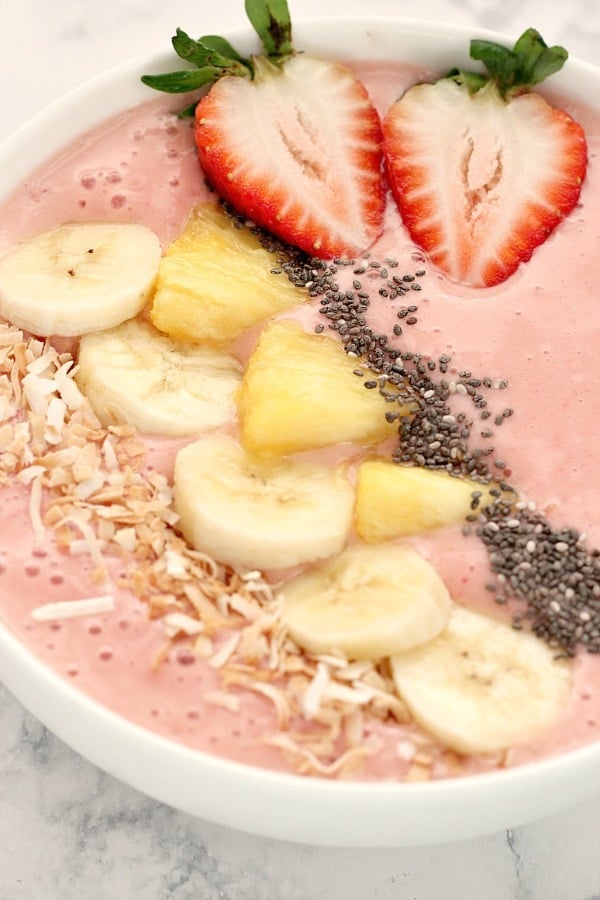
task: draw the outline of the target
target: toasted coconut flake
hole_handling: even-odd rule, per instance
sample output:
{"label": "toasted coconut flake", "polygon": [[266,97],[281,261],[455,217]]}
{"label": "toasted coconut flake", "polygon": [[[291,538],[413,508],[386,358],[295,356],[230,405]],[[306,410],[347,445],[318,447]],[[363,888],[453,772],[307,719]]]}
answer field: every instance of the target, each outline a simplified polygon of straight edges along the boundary
{"label": "toasted coconut flake", "polygon": [[59,394],[70,410],[78,410],[88,405],[88,401],[82,393],[79,388],[73,377],[76,371],[73,361],[71,360],[62,365],[56,372],[54,376]]}
{"label": "toasted coconut flake", "polygon": [[35,375],[28,375],[22,382],[25,400],[31,410],[38,415],[45,415],[48,405],[50,396],[56,392],[56,386],[53,380],[49,378],[45,378]]}
{"label": "toasted coconut flake", "polygon": [[[85,543],[85,548],[89,553],[91,559],[95,562],[98,567],[104,569],[104,559],[103,559],[101,542],[99,542],[93,529],[83,515],[70,514],[64,517],[57,525],[69,525],[80,531]],[[76,541],[71,541],[71,546],[75,545]]]}
{"label": "toasted coconut flake", "polygon": [[330,681],[330,674],[329,669],[325,663],[321,661],[317,665],[315,674],[310,683],[306,691],[302,700],[302,706],[304,714],[308,718],[314,717],[318,712],[321,705],[324,690],[328,685]]}
{"label": "toasted coconut flake", "polygon": [[[73,539],[70,536],[67,542],[70,555],[75,556],[86,555],[90,554],[90,541],[88,536],[83,538]],[[94,543],[101,555],[106,548],[107,542],[96,536]]]}
{"label": "toasted coconut flake", "polygon": [[174,578],[189,577],[188,572],[188,566],[186,558],[180,553],[173,549],[166,549],[164,556],[166,564],[166,571],[168,575]]}
{"label": "toasted coconut flake", "polygon": [[117,520],[123,522],[127,522],[134,521],[136,517],[132,517],[127,506],[121,504],[121,505],[115,503],[108,506],[102,506],[96,509],[96,515],[101,518]]}
{"label": "toasted coconut flake", "polygon": [[212,657],[207,661],[212,668],[218,669],[223,667],[233,654],[240,640],[241,635],[238,633],[234,633],[223,643]]}
{"label": "toasted coconut flake", "polygon": [[341,670],[346,668],[348,665],[348,659],[343,654],[339,653],[340,654],[319,654],[316,658],[318,661],[323,663],[332,669],[337,669]]}
{"label": "toasted coconut flake", "polygon": [[254,621],[262,616],[262,610],[258,604],[237,592],[233,592],[232,594],[228,595],[223,594],[219,599],[221,605],[226,609],[228,608],[238,613],[247,621]]}
{"label": "toasted coconut flake", "polygon": [[42,476],[38,475],[31,480],[29,510],[29,514],[35,538],[38,543],[43,543],[46,537],[45,529],[42,520],[41,512],[42,494]]}
{"label": "toasted coconut flake", "polygon": [[132,526],[115,529],[114,523],[105,522],[104,524],[111,526],[114,531],[113,538],[114,542],[124,551],[129,553],[133,553],[135,549],[137,540],[136,529]]}
{"label": "toasted coconut flake", "polygon": [[0,422],[6,422],[13,418],[17,410],[17,405],[12,401],[12,396],[7,393],[0,393]]}
{"label": "toasted coconut flake", "polygon": [[189,615],[179,612],[165,614],[163,621],[167,635],[172,638],[181,633],[190,636],[195,636],[201,633],[204,629],[203,623]]}
{"label": "toasted coconut flake", "polygon": [[13,345],[22,343],[24,339],[24,333],[11,324],[7,323],[0,323],[0,346],[8,347],[12,347]]}
{"label": "toasted coconut flake", "polygon": [[365,661],[356,661],[343,666],[337,667],[336,676],[340,680],[353,682],[365,676],[368,677],[375,674],[372,661],[367,660]]}
{"label": "toasted coconut flake", "polygon": [[46,441],[50,444],[56,444],[60,442],[63,436],[65,424],[65,418],[67,411],[67,407],[64,401],[59,397],[53,396],[50,400],[46,413],[46,427],[44,435]]}
{"label": "toasted coconut flake", "polygon": [[261,694],[271,701],[275,709],[278,727],[283,730],[287,730],[289,726],[292,710],[290,702],[283,689],[270,684],[264,684],[257,681],[245,679],[241,679],[241,683],[247,688],[252,691]]}
{"label": "toasted coconut flake", "polygon": [[34,608],[31,613],[33,619],[38,622],[56,620],[102,614],[112,612],[115,607],[114,597],[110,594],[69,601],[50,602]]}
{"label": "toasted coconut flake", "polygon": [[361,746],[364,738],[364,717],[361,709],[353,709],[344,717],[344,732],[345,738],[350,747],[354,747]]}
{"label": "toasted coconut flake", "polygon": [[371,751],[365,747],[351,747],[330,763],[322,762],[316,754],[309,748],[302,746],[290,736],[285,734],[279,734],[265,739],[265,743],[279,748],[292,758],[298,769],[304,774],[314,774],[329,777],[340,774],[342,770],[351,771],[358,769],[366,756],[370,755]]}
{"label": "toasted coconut flake", "polygon": [[34,359],[27,364],[26,368],[28,375],[37,376],[52,375],[53,365],[58,358],[58,352],[52,347],[48,347],[42,355]]}
{"label": "toasted coconut flake", "polygon": [[160,517],[163,522],[167,525],[172,527],[176,525],[181,517],[173,510],[168,508],[166,508],[160,512]]}
{"label": "toasted coconut flake", "polygon": [[108,471],[113,472],[118,469],[118,461],[114,446],[114,436],[108,434],[102,444],[102,453],[105,467]]}
{"label": "toasted coconut flake", "polygon": [[373,699],[374,695],[374,691],[366,686],[360,687],[350,687],[335,682],[331,682],[324,688],[324,694],[329,698],[351,706],[363,706],[369,703]]}
{"label": "toasted coconut flake", "polygon": [[100,520],[97,524],[97,534],[98,540],[102,542],[104,546],[114,540],[117,533],[116,527],[114,523],[106,520]]}
{"label": "toasted coconut flake", "polygon": [[269,641],[267,636],[263,633],[262,628],[263,623],[260,621],[253,625],[243,629],[237,649],[237,656],[246,662],[255,665],[261,664],[269,656]]}
{"label": "toasted coconut flake", "polygon": [[193,647],[193,651],[194,655],[202,659],[208,659],[212,654],[214,650],[214,646],[210,637],[205,634],[201,634],[194,640]]}
{"label": "toasted coconut flake", "polygon": [[248,570],[250,571],[241,572],[237,575],[241,580],[246,582],[255,581],[262,581],[262,573],[258,570]]}
{"label": "toasted coconut flake", "polygon": [[388,691],[383,691],[373,690],[371,700],[369,705],[371,713],[379,718],[385,719],[391,716],[399,722],[404,723],[410,721],[410,717],[407,707],[397,694],[391,689]]}
{"label": "toasted coconut flake", "polygon": [[211,601],[207,591],[201,589],[198,584],[191,583],[183,584],[183,592],[191,607],[203,622],[212,630],[225,627],[229,624],[227,619],[218,613],[216,607]]}
{"label": "toasted coconut flake", "polygon": [[93,496],[103,487],[104,481],[104,474],[100,471],[95,471],[90,477],[78,483],[74,490],[75,495],[80,499],[85,500]]}
{"label": "toasted coconut flake", "polygon": [[73,463],[72,470],[74,480],[78,483],[87,481],[95,476],[98,470],[98,458],[99,454],[96,445],[91,443],[85,443],[80,449]]}
{"label": "toasted coconut flake", "polygon": [[241,705],[240,697],[223,691],[208,691],[203,694],[203,698],[208,702],[228,710],[233,713],[238,713]]}
{"label": "toasted coconut flake", "polygon": [[35,479],[39,478],[46,472],[44,466],[39,465],[31,465],[22,469],[17,473],[16,478],[22,485],[29,485]]}

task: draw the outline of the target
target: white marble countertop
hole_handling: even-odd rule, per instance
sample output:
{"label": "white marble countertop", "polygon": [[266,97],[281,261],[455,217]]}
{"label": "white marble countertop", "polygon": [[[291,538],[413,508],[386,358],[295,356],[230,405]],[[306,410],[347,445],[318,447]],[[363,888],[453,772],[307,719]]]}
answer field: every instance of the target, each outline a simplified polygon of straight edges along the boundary
{"label": "white marble countertop", "polygon": [[[536,824],[464,843],[411,849],[347,850],[288,844],[239,833],[189,817],[151,800],[106,775],[70,750],[35,720],[0,685],[0,900],[127,900],[137,895],[147,900],[326,900],[386,900],[600,900],[600,798]],[[60,0],[54,4],[39,0],[1,1],[2,47],[0,70],[3,85],[0,141],[36,111],[75,85],[130,57],[165,48],[176,25],[197,33],[222,30],[243,23],[243,0],[220,0],[219,4],[174,0],[167,4],[154,0]],[[563,43],[572,54],[597,63],[600,58],[600,3],[596,0],[527,0],[369,0],[365,7],[372,12],[398,12],[408,17],[452,21],[499,30],[516,38],[527,26],[535,25],[549,43]],[[345,0],[290,0],[295,17],[344,12],[350,7]]]}

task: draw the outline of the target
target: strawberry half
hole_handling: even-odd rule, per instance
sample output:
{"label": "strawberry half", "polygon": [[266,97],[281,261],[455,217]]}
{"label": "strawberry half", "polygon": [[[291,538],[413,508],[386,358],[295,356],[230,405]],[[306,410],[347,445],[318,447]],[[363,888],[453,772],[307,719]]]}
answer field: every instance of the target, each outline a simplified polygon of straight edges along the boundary
{"label": "strawberry half", "polygon": [[587,148],[583,129],[564,110],[552,108],[541,96],[529,89],[563,66],[567,53],[562,47],[548,48],[536,30],[528,29],[511,50],[487,41],[471,41],[471,56],[485,63],[489,76],[455,70],[435,84],[417,84],[393,105],[383,121],[385,167],[391,189],[410,235],[440,269],[455,280],[477,287],[497,285],[513,273],[533,252],[573,208],[578,200],[587,165]]}
{"label": "strawberry half", "polygon": [[209,182],[236,210],[285,241],[321,258],[354,257],[371,245],[382,231],[385,195],[382,167],[382,135],[379,117],[364,87],[345,66],[294,52],[291,40],[291,27],[286,0],[246,0],[246,11],[263,44],[265,54],[243,59],[224,39],[210,36],[194,41],[179,29],[172,43],[177,53],[199,69],[156,76],[144,76],[142,80],[152,88],[179,93],[212,83],[207,94],[191,109],[195,115],[195,136],[200,163]]}

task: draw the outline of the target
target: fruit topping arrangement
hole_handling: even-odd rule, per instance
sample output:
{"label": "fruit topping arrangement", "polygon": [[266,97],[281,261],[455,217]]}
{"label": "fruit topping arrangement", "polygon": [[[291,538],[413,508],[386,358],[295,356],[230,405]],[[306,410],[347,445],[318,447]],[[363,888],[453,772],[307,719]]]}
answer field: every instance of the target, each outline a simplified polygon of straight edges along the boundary
{"label": "fruit topping arrangement", "polygon": [[[583,130],[565,111],[553,108],[532,88],[562,66],[567,54],[529,29],[510,50],[485,41],[472,41],[471,55],[484,63],[488,74],[455,71],[434,83],[411,86],[381,120],[365,88],[348,67],[294,50],[286,0],[247,0],[247,13],[263,44],[263,53],[243,58],[221,37],[192,39],[179,29],[173,41],[176,53],[195,68],[142,79],[151,87],[170,92],[204,92],[186,112],[193,115],[199,170],[215,193],[193,208],[179,235],[162,250],[154,232],[135,224],[64,224],[19,246],[0,260],[0,312],[6,320],[2,377],[6,383],[2,473],[32,487],[31,516],[38,539],[49,529],[66,552],[81,533],[100,573],[109,556],[127,560],[125,583],[165,623],[170,649],[181,646],[222,673],[222,689],[209,700],[237,713],[243,704],[238,691],[257,692],[274,703],[276,726],[263,739],[281,750],[297,772],[331,775],[355,772],[371,751],[366,736],[373,722],[394,727],[411,746],[397,777],[425,778],[461,772],[461,758],[487,753],[490,765],[506,765],[508,749],[550,729],[567,705],[573,682],[571,659],[581,648],[600,651],[600,556],[575,529],[554,530],[495,457],[485,419],[500,425],[514,410],[491,408],[506,382],[467,371],[449,373],[451,355],[435,358],[406,349],[403,330],[418,323],[414,303],[427,269],[468,287],[490,288],[511,276],[577,204],[588,157]],[[498,606],[497,617],[471,609],[451,592],[422,542],[446,534],[453,546],[477,540]],[[369,251],[382,232],[389,186],[419,263],[404,273],[391,255],[379,261]],[[172,479],[145,470],[144,445],[151,437],[172,448]],[[395,309],[395,325],[382,332],[369,323],[377,304]],[[57,338],[73,338],[72,354],[52,347]],[[472,410],[485,421],[474,442]]]}

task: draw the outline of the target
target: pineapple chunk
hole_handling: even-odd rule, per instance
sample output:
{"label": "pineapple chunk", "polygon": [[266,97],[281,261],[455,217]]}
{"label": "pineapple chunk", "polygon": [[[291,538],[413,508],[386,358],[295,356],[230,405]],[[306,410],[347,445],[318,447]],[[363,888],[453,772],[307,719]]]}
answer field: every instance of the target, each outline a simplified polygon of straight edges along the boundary
{"label": "pineapple chunk", "polygon": [[481,503],[488,503],[493,499],[486,486],[469,479],[453,476],[446,472],[395,464],[381,460],[366,460],[358,469],[355,514],[356,531],[362,539],[372,543],[397,537],[421,533],[446,525],[454,524],[464,520],[472,511],[473,491],[481,491]]}
{"label": "pineapple chunk", "polygon": [[285,276],[273,275],[274,258],[249,231],[236,228],[228,217],[213,204],[201,204],[193,210],[181,235],[169,245],[161,262],[151,313],[153,325],[176,339],[216,345],[227,343],[247,328],[302,301],[307,295],[291,284]]}
{"label": "pineapple chunk", "polygon": [[393,435],[398,426],[386,421],[385,415],[390,407],[378,391],[365,389],[364,380],[353,373],[357,363],[347,355],[339,342],[333,338],[308,332],[291,320],[273,322],[265,329],[249,361],[238,396],[238,405],[241,423],[241,440],[248,453],[261,457],[273,457],[348,441],[363,444],[376,444]]}

